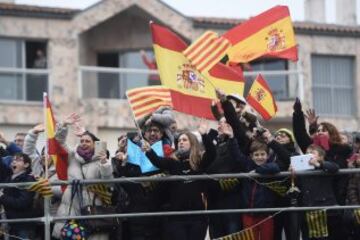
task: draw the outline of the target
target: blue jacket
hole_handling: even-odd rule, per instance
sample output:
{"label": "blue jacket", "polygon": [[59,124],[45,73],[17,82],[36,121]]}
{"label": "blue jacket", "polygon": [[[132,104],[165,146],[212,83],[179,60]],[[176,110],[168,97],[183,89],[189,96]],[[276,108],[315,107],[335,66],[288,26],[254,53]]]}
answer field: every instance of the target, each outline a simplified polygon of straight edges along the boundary
{"label": "blue jacket", "polygon": [[[241,202],[243,208],[265,208],[274,206],[274,202],[276,198],[275,194],[269,187],[262,185],[275,180],[268,178],[262,178],[264,179],[257,178],[256,181],[250,178],[240,179],[242,189],[241,192]],[[270,175],[275,174],[280,172],[280,166],[284,162],[288,161],[289,157],[279,144],[274,141],[271,142],[267,145],[270,147],[276,152],[279,157],[280,161],[276,163],[272,162],[272,158],[269,158],[265,164],[259,166],[247,156],[243,154],[240,150],[236,139],[231,139],[231,143],[229,147],[231,153],[236,161],[240,163],[242,172],[248,172],[255,171],[256,173]]]}

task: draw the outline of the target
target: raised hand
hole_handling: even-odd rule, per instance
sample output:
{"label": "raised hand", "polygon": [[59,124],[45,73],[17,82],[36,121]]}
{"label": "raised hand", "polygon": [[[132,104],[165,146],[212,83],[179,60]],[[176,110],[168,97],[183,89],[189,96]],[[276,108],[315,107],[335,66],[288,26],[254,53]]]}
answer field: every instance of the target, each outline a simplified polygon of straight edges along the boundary
{"label": "raised hand", "polygon": [[45,131],[45,128],[43,124],[41,124],[43,123],[39,124],[33,127],[32,131],[36,134],[38,134]]}
{"label": "raised hand", "polygon": [[295,102],[293,106],[294,111],[296,112],[300,112],[302,111],[302,107],[300,99],[297,97],[295,100]]}
{"label": "raised hand", "polygon": [[143,152],[147,152],[151,150],[151,146],[150,145],[146,140],[142,140],[142,143],[141,148]]}
{"label": "raised hand", "polygon": [[3,132],[0,132],[0,142],[6,145],[8,145],[9,142],[7,141]]}
{"label": "raised hand", "polygon": [[64,124],[67,125],[71,125],[75,123],[80,121],[81,120],[80,116],[76,113],[72,113],[66,117],[64,121]]}
{"label": "raised hand", "polygon": [[223,134],[227,135],[229,138],[233,138],[234,136],[233,130],[231,126],[227,123],[225,123],[221,125],[222,130]]}
{"label": "raised hand", "polygon": [[306,112],[305,116],[308,121],[309,125],[316,124],[317,124],[317,119],[318,121],[319,116],[316,115],[315,110],[316,109],[308,109]]}
{"label": "raised hand", "polygon": [[217,98],[221,101],[225,101],[226,99],[226,95],[221,89],[217,88],[215,90]]}
{"label": "raised hand", "polygon": [[201,119],[199,125],[198,130],[201,135],[203,135],[207,133],[209,128],[209,124],[207,120],[203,119]]}
{"label": "raised hand", "polygon": [[74,134],[78,137],[81,137],[86,131],[85,127],[83,125],[80,121],[78,121],[74,123],[73,126],[73,130]]}
{"label": "raised hand", "polygon": [[262,133],[262,138],[264,139],[266,143],[270,143],[274,138],[270,131],[268,129],[262,128],[265,130],[263,134]]}

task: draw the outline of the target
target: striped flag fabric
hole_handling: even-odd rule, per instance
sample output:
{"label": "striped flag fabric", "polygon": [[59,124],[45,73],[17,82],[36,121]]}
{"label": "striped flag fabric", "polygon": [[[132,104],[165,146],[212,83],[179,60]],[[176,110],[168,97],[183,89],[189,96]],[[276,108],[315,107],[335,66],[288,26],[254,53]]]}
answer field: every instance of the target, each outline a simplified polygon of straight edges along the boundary
{"label": "striped flag fabric", "polygon": [[317,211],[312,211],[306,212],[306,219],[308,227],[309,233],[309,237],[312,238],[321,238],[328,237],[327,217],[326,210],[315,210]]}
{"label": "striped flag fabric", "polygon": [[231,46],[231,44],[226,38],[220,37],[213,31],[207,31],[202,35],[193,43],[187,48],[183,52],[184,55],[197,70],[202,73],[208,71],[222,59],[225,55],[227,51]]}
{"label": "striped flag fabric", "polygon": [[277,109],[277,107],[275,99],[270,88],[265,80],[262,76],[263,75],[259,74],[253,83],[246,99],[248,103],[249,104],[262,116],[264,120],[269,120],[276,115]]}
{"label": "striped flag fabric", "polygon": [[224,179],[219,179],[218,181],[221,189],[226,192],[233,190],[236,186],[240,184],[240,183],[239,179],[235,178],[226,178]]}
{"label": "striped flag fabric", "polygon": [[223,37],[229,40],[232,46],[227,52],[230,63],[246,63],[251,61],[260,57],[268,57],[288,59],[296,62],[298,58],[298,50],[289,10],[287,6],[276,6],[244,22],[224,33]]}
{"label": "striped flag fabric", "polygon": [[39,178],[36,183],[33,184],[26,190],[39,193],[41,196],[46,197],[52,197],[53,195],[53,193],[49,182],[48,179],[43,178]]}
{"label": "striped flag fabric", "polygon": [[211,119],[215,119],[211,112],[211,104],[213,100],[217,98],[214,87],[222,89],[227,94],[235,94],[243,95],[245,81],[243,76],[222,63],[218,63],[207,72],[200,73],[182,53],[189,47],[179,36],[169,29],[154,23],[150,24],[151,29],[155,56],[162,85],[166,86],[170,89],[173,109],[179,112],[202,118]]}
{"label": "striped flag fabric", "polygon": [[101,201],[107,205],[111,205],[112,203],[112,193],[109,188],[104,184],[93,184],[87,186],[87,189],[92,192],[98,197],[102,200]]}
{"label": "striped flag fabric", "polygon": [[254,240],[256,239],[252,228],[248,228],[248,229],[243,230],[239,232],[227,235],[220,238],[215,239],[218,240]]}
{"label": "striped flag fabric", "polygon": [[360,209],[354,209],[353,212],[354,210],[354,214],[356,221],[357,224],[360,225]]}
{"label": "striped flag fabric", "polygon": [[[49,156],[53,159],[56,170],[57,175],[59,180],[67,180],[68,178],[67,174],[68,162],[68,153],[62,146],[55,138],[56,128],[56,122],[53,113],[51,104],[49,99],[46,93],[44,93],[44,100],[45,122],[45,131],[47,142],[47,149]],[[62,191],[65,191],[66,185],[61,186]]]}
{"label": "striped flag fabric", "polygon": [[163,86],[150,86],[148,87],[144,87],[132,89],[127,91],[126,94],[134,116],[135,120],[137,121],[146,116],[154,112],[160,107],[164,106],[168,106],[173,107],[170,91],[169,89]]}

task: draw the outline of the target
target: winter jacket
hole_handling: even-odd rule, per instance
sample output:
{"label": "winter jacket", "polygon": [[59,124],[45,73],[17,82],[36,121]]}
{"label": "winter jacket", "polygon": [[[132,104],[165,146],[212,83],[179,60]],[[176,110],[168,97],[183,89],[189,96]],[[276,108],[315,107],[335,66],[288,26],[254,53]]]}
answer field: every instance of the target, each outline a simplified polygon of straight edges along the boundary
{"label": "winter jacket", "polygon": [[358,173],[354,174],[350,178],[347,190],[347,204],[350,205],[360,205],[360,174]]}
{"label": "winter jacket", "polygon": [[[239,150],[237,141],[236,139],[232,139],[230,147],[231,154],[233,155],[234,159],[240,163],[242,172],[249,172],[254,171],[260,174],[274,174],[279,173],[282,165],[286,164],[290,156],[288,155],[287,151],[284,150],[280,144],[274,141],[272,141],[267,145],[271,148],[276,152],[279,157],[279,161],[276,163],[269,158],[265,164],[259,166],[252,160],[246,155],[245,155]],[[273,180],[268,178],[264,179],[258,179],[255,181],[251,179],[246,178],[241,180],[242,185],[241,196],[242,208],[260,208],[273,207],[275,199],[275,193],[266,186],[265,187],[266,183],[270,182]]]}
{"label": "winter jacket", "polygon": [[[179,181],[171,182],[169,187],[170,195],[170,206],[171,210],[175,211],[192,210],[204,210],[204,205],[201,193],[205,192],[205,182],[203,181],[186,180],[188,181]],[[152,150],[151,150],[145,154],[154,165],[160,169],[168,172],[173,175],[195,175],[203,173],[208,165],[212,162],[216,153],[214,151],[206,152],[203,155],[200,164],[199,169],[195,171],[196,170],[191,169],[189,161],[187,159],[183,159],[175,160],[171,158],[164,158],[160,157]],[[203,135],[202,138],[204,144],[212,144],[206,135]]]}
{"label": "winter jacket", "polygon": [[[78,155],[75,148],[72,149],[67,146],[65,142],[68,130],[66,126],[59,125],[55,135],[56,140],[67,150],[68,154],[68,169],[67,171],[69,180],[80,179],[109,179],[113,178],[113,169],[110,161],[104,164],[100,163],[98,156],[94,155],[90,161],[86,162],[82,157]],[[75,197],[73,200],[73,204],[70,210],[71,198],[71,186],[68,186],[65,191],[62,197],[61,203],[59,207],[57,212],[57,216],[69,216],[73,215],[77,216],[81,215],[80,210],[79,199]],[[83,199],[83,206],[92,205],[94,195],[91,191],[87,191],[85,186],[82,193]],[[60,239],[60,231],[64,224],[63,222],[57,222],[54,227],[53,236]],[[104,239],[108,239],[106,234],[97,234],[97,239],[101,240]],[[97,198],[96,199],[95,205],[102,205],[101,199]]]}
{"label": "winter jacket", "polygon": [[300,196],[300,202],[299,200],[301,206],[330,206],[338,204],[336,198],[332,182],[333,182],[334,174],[339,170],[339,166],[335,163],[331,161],[323,161],[319,167],[315,169],[319,170],[323,170],[326,174],[322,175],[316,175],[302,176],[298,178],[297,184],[301,191]]}
{"label": "winter jacket", "polygon": [[[304,115],[302,111],[298,112],[296,110],[293,114],[293,129],[295,138],[299,146],[303,153],[305,154],[307,147],[313,143],[313,141],[308,134],[306,130],[305,124],[305,120]],[[352,148],[348,145],[344,144],[330,144],[330,149],[326,153],[326,158],[330,160],[335,162],[341,169],[347,168],[347,159],[351,156],[352,152]],[[333,177],[333,186],[335,190],[335,193],[338,204],[343,205],[345,204],[346,196],[346,191],[348,183],[348,176],[339,176],[341,175]]]}
{"label": "winter jacket", "polygon": [[[35,193],[16,187],[10,187],[5,189],[4,187],[3,194],[0,198],[0,205],[3,205],[5,210],[6,216],[8,219],[25,218],[29,218],[34,217],[33,200]],[[0,162],[0,182],[9,182],[13,183],[24,182],[33,182],[36,180],[27,172],[23,173],[11,180],[12,170],[6,166],[3,162]],[[15,228],[29,227],[30,223],[14,223],[9,225],[12,227]]]}
{"label": "winter jacket", "polygon": [[[45,177],[45,169],[41,161],[42,161],[41,156],[36,149],[36,143],[38,138],[38,134],[35,134],[31,129],[26,136],[24,140],[23,153],[27,154],[30,158],[32,161],[32,174],[36,176],[37,177]],[[52,202],[50,209],[52,214],[55,214],[59,206],[62,195],[61,186],[52,186],[51,188],[53,195],[51,202]],[[58,180],[58,178],[54,164],[48,167],[48,178],[50,182]],[[41,198],[40,201],[42,200]]]}

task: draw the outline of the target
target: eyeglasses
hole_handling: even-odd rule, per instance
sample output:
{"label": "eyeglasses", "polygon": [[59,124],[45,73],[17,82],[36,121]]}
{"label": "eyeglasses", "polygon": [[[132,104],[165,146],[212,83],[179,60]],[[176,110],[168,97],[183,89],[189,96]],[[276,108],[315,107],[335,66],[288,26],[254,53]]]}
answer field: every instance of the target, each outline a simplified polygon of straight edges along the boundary
{"label": "eyeglasses", "polygon": [[279,133],[274,136],[276,137],[280,137],[285,138],[283,137],[288,137],[288,135],[284,133]]}
{"label": "eyeglasses", "polygon": [[81,138],[80,143],[90,143],[92,141],[87,139],[86,139],[82,139]]}
{"label": "eyeglasses", "polygon": [[146,131],[150,133],[152,132],[156,133],[160,133],[160,130],[157,128],[151,128]]}

